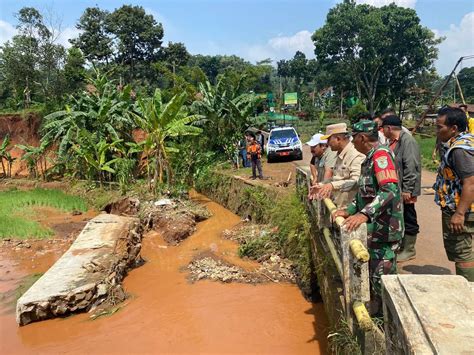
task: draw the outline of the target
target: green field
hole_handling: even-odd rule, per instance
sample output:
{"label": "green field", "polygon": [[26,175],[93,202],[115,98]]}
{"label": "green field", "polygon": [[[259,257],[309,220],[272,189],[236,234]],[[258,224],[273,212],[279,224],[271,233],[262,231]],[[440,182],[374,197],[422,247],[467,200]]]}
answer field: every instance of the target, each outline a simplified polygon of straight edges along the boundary
{"label": "green field", "polygon": [[65,212],[80,211],[87,211],[87,205],[83,199],[75,196],[70,196],[59,190],[37,189],[31,190],[10,190],[0,192],[0,239],[9,237],[20,238],[43,238],[53,235],[52,231],[42,226],[31,218],[34,214],[33,207],[52,207]]}
{"label": "green field", "polygon": [[348,121],[333,117],[327,117],[321,121],[316,120],[310,121],[305,121],[301,120],[295,123],[291,123],[298,133],[300,138],[303,143],[309,141],[312,136],[318,132],[325,133],[325,127],[332,124],[339,123],[346,123],[350,129],[350,124]]}
{"label": "green field", "polygon": [[420,148],[422,159],[422,168],[432,171],[436,171],[438,164],[437,162],[433,162],[432,158],[432,154],[435,147],[436,141],[436,137],[432,137],[428,138],[422,137],[419,135],[415,135],[416,140],[420,146]]}

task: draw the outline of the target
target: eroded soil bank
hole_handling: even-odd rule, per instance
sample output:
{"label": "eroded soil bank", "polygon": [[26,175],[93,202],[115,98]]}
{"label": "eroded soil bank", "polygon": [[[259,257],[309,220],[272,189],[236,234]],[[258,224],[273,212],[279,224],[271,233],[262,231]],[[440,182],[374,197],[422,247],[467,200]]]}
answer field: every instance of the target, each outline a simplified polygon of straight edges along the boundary
{"label": "eroded soil bank", "polygon": [[[267,283],[255,285],[240,283],[223,283],[204,280],[189,283],[186,268],[197,254],[209,251],[226,261],[247,270],[253,270],[259,267],[258,263],[241,260],[237,255],[237,243],[222,237],[222,231],[231,228],[240,222],[240,218],[216,203],[210,201],[202,196],[196,196],[200,201],[207,205],[213,216],[209,219],[198,224],[196,232],[177,246],[169,246],[157,232],[149,232],[143,240],[142,255],[147,261],[143,266],[131,271],[124,281],[124,288],[132,296],[121,310],[109,316],[91,320],[88,313],[67,318],[44,321],[18,328],[13,314],[4,305],[0,320],[0,353],[6,354],[47,352],[52,353],[212,353],[264,353],[311,354],[326,353],[327,322],[322,305],[306,302],[297,286],[286,283]],[[21,263],[12,268],[21,268]],[[7,281],[2,278],[0,285]]]}

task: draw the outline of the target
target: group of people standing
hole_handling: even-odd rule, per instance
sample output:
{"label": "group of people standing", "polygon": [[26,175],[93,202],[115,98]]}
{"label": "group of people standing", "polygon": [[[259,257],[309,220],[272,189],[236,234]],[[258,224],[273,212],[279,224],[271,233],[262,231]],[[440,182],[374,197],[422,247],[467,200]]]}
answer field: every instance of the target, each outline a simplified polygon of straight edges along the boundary
{"label": "group of people standing", "polygon": [[[333,217],[341,216],[345,218],[344,227],[349,231],[355,230],[363,223],[367,223],[370,279],[373,298],[372,313],[380,312],[381,275],[397,273],[397,261],[411,260],[416,256],[415,246],[419,228],[415,206],[418,197],[421,193],[421,159],[419,145],[392,110],[387,110],[372,119],[364,118],[353,124],[351,133],[344,122],[327,126],[325,135],[315,134],[309,142],[313,157],[311,161],[312,181],[309,197],[313,199],[332,198],[338,208]],[[435,185],[435,201],[441,207],[444,246],[449,260],[456,263],[456,273],[463,276],[470,281],[474,281],[474,257],[472,251],[472,235],[474,230],[474,135],[467,132],[467,116],[460,108],[444,107],[437,114],[437,137],[443,143],[440,153],[441,162]]]}
{"label": "group of people standing", "polygon": [[[255,180],[256,178],[263,179],[263,174],[261,161],[264,143],[264,137],[260,130],[255,133],[250,131],[247,131],[242,139],[238,143],[237,151],[236,157],[234,163],[236,168],[241,167],[252,167],[252,175],[251,179]],[[258,170],[258,177],[257,175]]]}

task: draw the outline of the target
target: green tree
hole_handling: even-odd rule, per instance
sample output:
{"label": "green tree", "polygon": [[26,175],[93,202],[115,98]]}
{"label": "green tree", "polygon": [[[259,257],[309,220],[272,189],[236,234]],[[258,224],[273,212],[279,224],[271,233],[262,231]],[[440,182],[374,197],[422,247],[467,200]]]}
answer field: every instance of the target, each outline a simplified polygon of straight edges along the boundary
{"label": "green tree", "polygon": [[[172,182],[173,174],[169,154],[175,153],[179,153],[179,148],[170,146],[170,141],[179,137],[197,135],[201,133],[201,128],[190,125],[201,118],[198,114],[190,114],[185,105],[186,93],[174,96],[166,105],[162,101],[161,92],[158,88],[152,97],[147,99],[140,99],[137,103],[137,111],[134,115],[137,126],[141,128],[146,134],[146,139],[144,145],[144,153],[147,160],[147,170],[151,188],[155,191],[158,184],[164,183],[165,177],[168,183]],[[151,177],[151,171],[154,171],[152,183]]]}
{"label": "green tree", "polygon": [[45,116],[42,131],[43,136],[42,142],[58,145],[57,156],[57,163],[67,165],[66,171],[76,169],[81,172],[80,165],[75,157],[77,152],[72,150],[74,146],[88,143],[81,138],[83,130],[94,134],[96,144],[102,140],[109,144],[119,140],[132,141],[131,131],[135,126],[131,114],[132,109],[131,86],[126,86],[121,88],[113,81],[108,80],[107,76],[96,70],[95,77],[87,77],[88,91],[71,98],[71,104],[66,106],[64,110],[58,111]]}
{"label": "green tree", "polygon": [[10,138],[8,134],[7,134],[0,145],[0,162],[2,167],[3,177],[11,177],[11,165],[13,162],[11,155],[8,150],[7,150],[10,143]]}
{"label": "green tree", "polygon": [[347,114],[351,123],[352,124],[353,124],[359,121],[360,114],[364,114],[368,111],[365,105],[362,101],[359,101],[348,110]]}
{"label": "green tree", "polygon": [[346,0],[330,10],[327,16],[325,25],[314,33],[312,37],[315,45],[315,52],[319,61],[339,71],[349,73],[355,85],[354,89],[359,88],[360,93],[367,103],[369,110],[373,113],[385,97],[392,102],[398,99],[407,88],[411,79],[417,74],[430,69],[437,56],[436,46],[440,41],[435,39],[434,33],[427,28],[422,26],[415,10],[399,7],[393,4],[379,8],[368,5],[358,5],[352,0]]}
{"label": "green tree", "polygon": [[201,68],[206,75],[211,84],[217,84],[218,76],[219,74],[223,74],[227,71],[230,70],[240,74],[244,72],[245,69],[251,66],[251,64],[243,59],[239,57],[234,55],[230,56],[220,55],[213,56],[205,55],[194,55],[190,58],[189,65],[192,66],[197,66]]}
{"label": "green tree", "polygon": [[295,77],[300,85],[302,85],[308,78],[308,61],[306,58],[305,54],[299,51],[297,51],[294,56],[290,63],[290,66],[291,76]]}
{"label": "green tree", "polygon": [[157,23],[153,16],[146,13],[142,6],[136,6],[124,5],[107,16],[106,23],[107,31],[113,35],[117,51],[116,62],[130,66],[131,75],[131,79],[135,79],[135,68],[138,62],[150,62],[157,59],[158,53],[161,47],[163,35],[163,28],[161,23]]}
{"label": "green tree", "polygon": [[47,156],[48,142],[43,140],[38,146],[28,145],[22,145],[20,144],[16,146],[25,152],[20,159],[26,161],[30,176],[36,178],[41,176],[45,180],[46,178],[47,162]]}
{"label": "green tree", "polygon": [[212,86],[208,80],[205,84],[200,83],[199,90],[200,98],[193,103],[193,109],[202,115],[206,118],[198,123],[203,126],[207,137],[212,137],[209,143],[212,150],[223,150],[228,158],[232,158],[235,144],[241,137],[245,129],[249,127],[252,115],[258,102],[257,96],[253,94],[239,94],[239,88],[240,82],[235,86],[224,76],[220,76],[216,85]]}
{"label": "green tree", "polygon": [[474,67],[464,67],[458,74],[458,79],[462,88],[465,99],[467,103],[473,103],[474,101]]}
{"label": "green tree", "polygon": [[0,48],[0,63],[3,85],[9,87],[12,94],[24,102],[25,106],[29,106],[32,101],[36,99],[45,101],[60,98],[63,93],[63,85],[62,66],[65,55],[64,47],[55,43],[56,37],[53,30],[47,27],[40,12],[34,8],[24,7],[16,14],[18,34]]}
{"label": "green tree", "polygon": [[291,62],[283,59],[277,62],[277,72],[279,76],[286,77],[291,77],[292,75],[291,66]]}
{"label": "green tree", "polygon": [[[162,49],[159,55],[161,61],[154,63],[154,67],[157,72],[166,77],[167,83],[161,86],[162,89],[171,87],[173,88],[171,97],[177,94],[177,90],[184,90],[188,91],[188,82],[181,74],[183,71],[190,58],[190,54],[188,53],[183,43],[175,43],[169,42],[168,46],[163,48]],[[180,87],[175,91],[176,86]]]}
{"label": "green tree", "polygon": [[187,50],[184,44],[180,42],[172,43],[174,42],[169,42],[167,47],[162,48],[161,59],[166,62],[171,66],[169,67],[177,66],[175,67],[183,66],[187,64],[191,56]]}
{"label": "green tree", "polygon": [[76,24],[76,28],[81,31],[80,35],[75,39],[70,40],[72,44],[81,50],[86,60],[92,63],[96,62],[101,63],[109,63],[112,59],[113,52],[112,47],[112,41],[111,34],[107,31],[106,22],[110,13],[97,7],[90,7],[92,8],[87,8],[81,16],[78,23]]}
{"label": "green tree", "polygon": [[78,142],[72,146],[73,151],[77,154],[78,158],[84,162],[88,173],[87,174],[89,179],[97,178],[101,186],[105,180],[111,180],[111,178],[107,179],[107,175],[111,176],[116,173],[114,166],[118,160],[118,157],[113,156],[120,150],[116,147],[124,141],[118,139],[109,143],[105,139],[100,137],[96,132],[90,132],[84,129],[80,131],[78,138]]}
{"label": "green tree", "polygon": [[84,68],[85,62],[84,56],[82,54],[81,50],[75,47],[69,48],[64,69],[64,74],[69,94],[72,93],[83,87],[84,85],[86,73]]}

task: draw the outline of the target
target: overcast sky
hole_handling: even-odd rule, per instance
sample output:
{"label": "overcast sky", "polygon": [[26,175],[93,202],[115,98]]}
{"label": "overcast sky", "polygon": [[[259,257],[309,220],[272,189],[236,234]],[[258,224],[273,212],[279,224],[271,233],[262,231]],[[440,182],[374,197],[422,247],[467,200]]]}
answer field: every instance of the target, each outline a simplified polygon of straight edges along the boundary
{"label": "overcast sky", "polygon": [[[163,23],[165,34],[164,41],[183,42],[192,54],[236,54],[252,62],[270,57],[274,60],[292,57],[298,49],[310,57],[314,57],[314,48],[310,38],[312,33],[324,24],[328,10],[336,4],[337,0],[178,0],[139,1],[85,0],[68,1],[64,0],[49,1],[45,0],[0,0],[0,44],[11,38],[15,33],[16,20],[14,14],[25,5],[35,7],[44,12],[53,12],[61,19],[62,27],[61,43],[69,47],[68,39],[76,37],[78,33],[75,24],[85,8],[95,6],[112,11],[123,4],[134,4],[141,5],[159,21]],[[439,57],[436,66],[440,74],[448,74],[460,56],[474,54],[474,0],[396,0],[398,5],[416,9],[423,25],[433,30],[437,35],[447,37],[439,47]],[[377,6],[388,4],[392,0],[356,0],[361,3],[367,3]],[[474,66],[474,60],[463,62],[463,66]]]}

